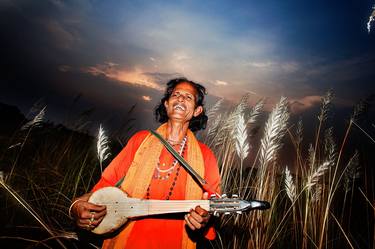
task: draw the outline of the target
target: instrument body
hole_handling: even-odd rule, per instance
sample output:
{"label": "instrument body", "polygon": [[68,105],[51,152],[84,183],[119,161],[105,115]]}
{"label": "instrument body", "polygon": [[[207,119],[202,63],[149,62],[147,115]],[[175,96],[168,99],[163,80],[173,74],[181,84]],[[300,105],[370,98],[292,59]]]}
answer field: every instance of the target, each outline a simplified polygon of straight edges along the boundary
{"label": "instrument body", "polygon": [[154,200],[133,198],[129,198],[125,192],[118,188],[114,187],[105,187],[93,193],[90,197],[88,201],[98,205],[105,205],[107,208],[107,214],[98,226],[92,230],[93,233],[100,234],[104,234],[112,232],[116,230],[126,223],[128,219],[145,216],[172,213],[181,213],[188,212],[198,206],[200,206],[211,213],[217,214],[222,213],[227,214],[233,212],[240,213],[243,211],[251,209],[265,209],[269,208],[269,203],[257,201],[246,201],[236,198],[228,198],[224,196],[220,198],[213,197],[208,200]]}

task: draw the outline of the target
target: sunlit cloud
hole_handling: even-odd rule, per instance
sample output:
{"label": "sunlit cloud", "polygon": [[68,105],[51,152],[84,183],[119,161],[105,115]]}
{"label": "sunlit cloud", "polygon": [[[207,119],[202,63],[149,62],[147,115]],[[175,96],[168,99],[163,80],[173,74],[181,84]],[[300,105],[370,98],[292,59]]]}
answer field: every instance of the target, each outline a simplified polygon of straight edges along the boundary
{"label": "sunlit cloud", "polygon": [[[169,5],[158,6],[156,3],[151,9],[149,5],[141,19],[136,17],[128,20],[122,28],[123,32],[121,36],[123,40],[132,44],[141,51],[145,53],[145,56],[137,58],[137,64],[144,66],[143,70],[149,72],[176,73],[198,82],[212,82],[217,86],[224,86],[233,85],[238,92],[237,96],[247,90],[253,90],[257,92],[264,84],[256,79],[262,77],[260,72],[249,70],[249,66],[243,63],[250,58],[265,58],[273,56],[273,52],[277,46],[277,37],[271,33],[259,33],[250,29],[235,35],[228,35],[231,25],[226,20],[196,12],[187,12]],[[157,58],[157,67],[149,62],[155,62],[152,58]],[[228,89],[215,89],[215,93]],[[153,15],[155,12],[159,13],[158,18]]]}
{"label": "sunlit cloud", "polygon": [[173,59],[177,61],[180,61],[187,60],[191,59],[191,55],[190,57],[186,52],[182,51],[177,51],[179,52],[174,52],[173,55]]}
{"label": "sunlit cloud", "polygon": [[[232,101],[238,99],[246,92],[251,92],[257,98],[266,98],[276,104],[281,95],[291,98],[293,102],[293,110],[297,112],[312,107],[312,99],[304,96],[317,96],[325,90],[323,84],[331,84],[328,88],[339,82],[344,82],[363,75],[361,67],[362,58],[346,61],[333,60],[323,54],[318,54],[314,57],[305,55],[305,51],[297,50],[299,54],[288,53],[296,50],[291,49],[293,44],[285,44],[285,37],[279,33],[275,33],[256,22],[252,22],[253,18],[261,18],[260,14],[254,9],[249,8],[244,16],[242,11],[237,12],[236,19],[231,16],[211,15],[203,11],[189,11],[177,5],[154,2],[142,5],[142,15],[136,15],[132,8],[139,8],[124,2],[121,9],[117,14],[122,17],[111,21],[116,34],[102,40],[108,44],[99,44],[103,49],[98,50],[98,62],[103,58],[116,62],[101,63],[91,67],[86,67],[84,71],[93,75],[102,76],[127,84],[132,84],[161,91],[170,79],[183,76],[207,86],[209,94]],[[49,23],[51,32],[57,37],[62,37],[68,45],[76,41],[75,33],[63,22]],[[102,37],[106,37],[107,31],[101,22],[91,22],[76,22],[85,25]],[[239,19],[246,20],[246,25],[237,28],[237,23]],[[80,15],[84,18],[90,12]],[[62,67],[59,71],[69,70]]]}
{"label": "sunlit cloud", "polygon": [[104,75],[104,76],[124,83],[137,85],[146,87],[158,90],[163,90],[163,88],[153,80],[153,78],[144,73],[141,69],[137,68],[133,70],[120,69],[116,63],[109,62],[99,65],[83,68],[82,71],[90,74],[96,76]]}
{"label": "sunlit cloud", "polygon": [[320,105],[321,100],[321,96],[306,96],[299,99],[292,99],[289,101],[290,105],[291,112],[295,114],[301,113],[302,112],[306,110]]}
{"label": "sunlit cloud", "polygon": [[153,99],[149,96],[147,96],[143,95],[142,98],[143,100],[148,102],[152,100]]}
{"label": "sunlit cloud", "polygon": [[276,64],[274,63],[269,61],[267,62],[249,62],[248,65],[256,68],[268,68]]}
{"label": "sunlit cloud", "polygon": [[228,82],[223,81],[219,80],[217,80],[215,81],[216,85],[221,85],[225,86],[228,85]]}
{"label": "sunlit cloud", "polygon": [[300,65],[296,62],[286,61],[250,61],[246,63],[245,64],[245,65],[258,69],[264,69],[271,70],[275,73],[285,72],[286,73],[291,73],[295,72],[300,69]]}

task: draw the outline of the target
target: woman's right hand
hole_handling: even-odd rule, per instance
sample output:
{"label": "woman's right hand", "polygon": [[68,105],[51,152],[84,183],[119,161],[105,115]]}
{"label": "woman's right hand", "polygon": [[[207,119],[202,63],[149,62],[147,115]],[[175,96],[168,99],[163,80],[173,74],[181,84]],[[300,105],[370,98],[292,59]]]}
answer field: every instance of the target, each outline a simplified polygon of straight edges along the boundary
{"label": "woman's right hand", "polygon": [[88,200],[92,193],[88,193],[84,195],[75,199],[76,202],[71,209],[71,213],[76,222],[77,226],[83,229],[91,230],[98,226],[98,225],[103,219],[106,214],[106,206],[104,205],[98,205],[88,202]]}

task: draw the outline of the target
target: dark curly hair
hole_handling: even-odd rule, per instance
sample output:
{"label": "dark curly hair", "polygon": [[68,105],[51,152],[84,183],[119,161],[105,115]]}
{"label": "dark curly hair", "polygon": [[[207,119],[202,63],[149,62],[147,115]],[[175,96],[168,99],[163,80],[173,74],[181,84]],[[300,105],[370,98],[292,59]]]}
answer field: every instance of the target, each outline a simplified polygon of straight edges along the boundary
{"label": "dark curly hair", "polygon": [[199,84],[182,77],[183,78],[178,78],[170,80],[167,84],[167,87],[165,91],[164,95],[160,102],[155,108],[154,114],[157,122],[163,123],[167,122],[168,118],[166,109],[164,105],[164,102],[169,99],[175,87],[182,82],[186,82],[192,85],[196,89],[197,95],[195,106],[202,106],[203,110],[201,114],[196,117],[194,117],[190,120],[189,127],[191,131],[205,130],[208,118],[205,113],[204,102],[204,97],[207,93],[205,87]]}

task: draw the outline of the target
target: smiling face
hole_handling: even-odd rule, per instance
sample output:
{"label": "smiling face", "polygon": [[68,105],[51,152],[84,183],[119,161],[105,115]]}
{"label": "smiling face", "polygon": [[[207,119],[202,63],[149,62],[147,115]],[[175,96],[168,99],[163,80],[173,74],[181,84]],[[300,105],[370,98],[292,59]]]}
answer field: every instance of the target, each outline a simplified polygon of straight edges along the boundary
{"label": "smiling face", "polygon": [[203,110],[202,106],[196,106],[197,96],[197,92],[193,85],[189,83],[185,82],[181,82],[174,88],[169,99],[164,102],[169,120],[176,120],[184,122],[188,122],[194,117],[198,116]]}

